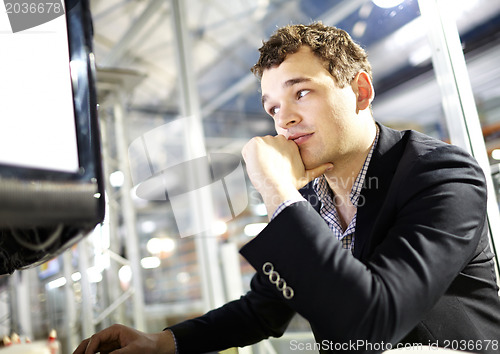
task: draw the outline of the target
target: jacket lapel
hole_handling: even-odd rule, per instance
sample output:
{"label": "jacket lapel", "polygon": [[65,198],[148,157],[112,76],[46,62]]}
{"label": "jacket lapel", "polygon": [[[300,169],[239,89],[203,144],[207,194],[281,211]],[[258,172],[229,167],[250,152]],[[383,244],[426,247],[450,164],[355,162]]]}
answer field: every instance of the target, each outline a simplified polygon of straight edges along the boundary
{"label": "jacket lapel", "polygon": [[384,202],[395,172],[404,149],[403,133],[383,126],[379,124],[379,138],[370,162],[365,179],[364,185],[360,195],[357,213],[354,247],[354,256],[359,259],[364,259],[369,255],[372,249],[370,246],[372,237],[376,224],[384,213]]}

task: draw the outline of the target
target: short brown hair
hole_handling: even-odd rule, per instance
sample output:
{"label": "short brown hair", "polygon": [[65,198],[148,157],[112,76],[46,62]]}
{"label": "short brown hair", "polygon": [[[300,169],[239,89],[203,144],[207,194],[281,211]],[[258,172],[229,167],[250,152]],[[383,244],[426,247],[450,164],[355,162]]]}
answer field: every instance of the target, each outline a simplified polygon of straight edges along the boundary
{"label": "short brown hair", "polygon": [[326,26],[319,22],[308,25],[288,25],[278,29],[262,46],[259,50],[260,54],[259,61],[250,69],[260,80],[264,71],[272,67],[280,65],[286,58],[290,54],[297,52],[301,46],[306,45],[310,47],[315,55],[325,62],[326,68],[333,77],[340,88],[342,88],[349,84],[359,71],[366,71],[372,80],[371,64],[368,61],[366,52],[362,47],[353,41],[349,34],[345,31],[332,26]]}

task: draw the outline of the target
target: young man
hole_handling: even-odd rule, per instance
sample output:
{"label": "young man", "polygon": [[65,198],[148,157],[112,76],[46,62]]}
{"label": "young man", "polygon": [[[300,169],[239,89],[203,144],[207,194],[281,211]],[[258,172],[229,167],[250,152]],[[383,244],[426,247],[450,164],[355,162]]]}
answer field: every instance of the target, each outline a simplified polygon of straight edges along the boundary
{"label": "young man", "polygon": [[265,202],[271,220],[267,227],[240,251],[258,272],[251,281],[251,291],[241,298],[198,318],[180,323],[156,334],[144,334],[123,326],[113,326],[82,342],[75,353],[91,353],[121,348],[117,353],[205,352],[252,344],[270,336],[281,336],[295,312],[309,321],[320,351],[380,352],[408,342],[488,353],[498,352],[500,343],[500,305],[485,223],[486,193],[484,177],[474,159],[460,149],[412,131],[398,132],[375,123],[370,109],[374,95],[370,67],[365,53],[344,31],[317,23],[309,26],[288,26],[278,30],[260,50],[262,55],[252,71],[261,79],[263,107],[274,120],[278,136],[254,137],[243,149],[248,175]]}

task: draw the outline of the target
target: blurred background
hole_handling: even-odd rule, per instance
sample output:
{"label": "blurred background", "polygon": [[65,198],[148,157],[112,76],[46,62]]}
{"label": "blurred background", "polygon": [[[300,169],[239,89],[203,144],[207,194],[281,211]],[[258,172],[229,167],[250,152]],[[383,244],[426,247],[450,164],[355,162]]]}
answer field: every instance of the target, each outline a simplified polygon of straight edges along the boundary
{"label": "blurred background", "polygon": [[[5,334],[14,331],[34,338],[44,337],[50,328],[56,328],[65,352],[70,352],[81,339],[118,321],[145,331],[158,331],[181,320],[195,316],[245,293],[254,271],[236,251],[266,226],[267,214],[259,196],[245,176],[240,149],[252,136],[274,134],[273,123],[262,109],[258,81],[248,70],[257,61],[260,44],[282,25],[318,21],[347,30],[367,51],[372,64],[376,97],[373,104],[374,117],[379,122],[398,129],[414,129],[448,142],[452,140],[443,105],[443,95],[437,82],[440,75],[432,61],[433,50],[428,41],[429,26],[421,15],[418,0],[177,0],[91,0],[97,82],[107,200],[107,219],[85,239],[62,255],[36,268],[17,272],[0,280],[0,324]],[[457,0],[446,15],[452,18],[458,30],[496,194],[499,190],[500,136],[500,0]],[[291,338],[303,343],[313,342],[308,324],[297,315],[283,338],[270,340],[240,351],[260,353],[285,353],[289,351]],[[200,178],[193,171],[198,165],[211,167],[211,176]],[[195,189],[202,190],[200,195],[190,194]],[[213,186],[208,193],[201,187]]]}

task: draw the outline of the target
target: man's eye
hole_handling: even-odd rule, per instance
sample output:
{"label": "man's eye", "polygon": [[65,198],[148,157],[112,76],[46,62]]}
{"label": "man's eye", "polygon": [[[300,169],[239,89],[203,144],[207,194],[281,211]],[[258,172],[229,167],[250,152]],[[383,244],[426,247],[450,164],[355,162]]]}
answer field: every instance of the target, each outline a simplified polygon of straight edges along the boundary
{"label": "man's eye", "polygon": [[279,111],[279,107],[271,107],[273,108],[269,109],[269,114],[272,116],[276,115]]}
{"label": "man's eye", "polygon": [[309,93],[311,91],[309,90],[303,89],[305,90],[302,90],[298,91],[297,96],[298,100],[299,99],[303,97]]}

